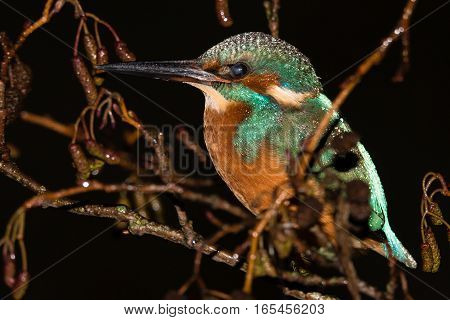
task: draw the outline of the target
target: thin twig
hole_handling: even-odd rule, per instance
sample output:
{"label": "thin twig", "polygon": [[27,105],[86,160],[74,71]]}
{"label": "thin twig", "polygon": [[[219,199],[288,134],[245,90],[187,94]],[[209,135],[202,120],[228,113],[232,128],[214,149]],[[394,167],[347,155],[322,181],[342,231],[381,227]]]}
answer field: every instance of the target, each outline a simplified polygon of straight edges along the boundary
{"label": "thin twig", "polygon": [[66,125],[61,123],[54,120],[48,116],[43,116],[31,113],[32,112],[22,111],[20,114],[21,119],[26,122],[27,122],[41,126],[65,136],[72,138],[74,134],[74,129],[73,125]]}
{"label": "thin twig", "polygon": [[22,32],[14,46],[14,50],[17,51],[25,41],[29,35],[39,28],[43,26],[45,24],[50,20],[50,12],[52,6],[54,2],[54,0],[47,0],[41,17]]}
{"label": "thin twig", "polygon": [[398,31],[403,30],[404,32],[401,39],[402,45],[402,60],[400,65],[396,73],[393,78],[393,81],[400,82],[404,80],[405,73],[409,70],[410,62],[410,32],[409,34],[410,22],[411,16],[417,3],[417,0],[409,0],[403,12],[402,18],[397,28]]}
{"label": "thin twig", "polygon": [[387,299],[391,300],[395,298],[395,292],[398,286],[398,280],[399,278],[397,265],[395,260],[392,256],[389,259],[389,270],[390,268],[389,280],[386,286],[386,291],[385,295]]}
{"label": "thin twig", "polygon": [[311,159],[322,137],[329,125],[332,118],[342,105],[348,96],[365,75],[371,70],[373,66],[379,63],[384,57],[390,46],[402,36],[406,30],[401,26],[405,24],[404,19],[410,19],[416,0],[408,0],[408,1],[403,11],[402,17],[388,37],[383,40],[381,45],[360,64],[354,74],[347,78],[344,82],[342,89],[334,100],[331,107],[324,116],[313,134],[304,144],[304,153],[300,160],[298,174],[298,178],[301,182],[305,176]]}
{"label": "thin twig", "polygon": [[269,29],[271,33],[271,35],[275,37],[279,37],[279,17],[278,12],[280,8],[280,1],[282,0],[265,0],[263,3],[265,9],[266,15],[268,21]]}
{"label": "thin twig", "polygon": [[4,109],[0,111],[0,171],[8,177],[23,185],[25,187],[37,193],[42,193],[46,191],[46,188],[42,185],[35,181],[30,177],[22,172],[15,163],[10,160],[8,147],[5,144],[5,133],[6,119],[8,115],[8,111]]}
{"label": "thin twig", "polygon": [[243,288],[243,292],[247,294],[251,294],[253,281],[255,264],[257,256],[258,240],[266,225],[270,222],[273,217],[277,215],[279,206],[287,199],[288,193],[286,192],[281,192],[271,208],[264,213],[263,214],[262,218],[251,232],[250,235],[250,249],[247,258],[248,267]]}
{"label": "thin twig", "polygon": [[284,288],[283,289],[283,294],[290,296],[297,299],[304,300],[336,300],[336,298],[329,295],[325,295],[321,293],[317,292],[308,292],[306,293],[302,291],[298,290],[293,290],[286,287]]}
{"label": "thin twig", "polygon": [[345,202],[342,196],[338,204],[336,219],[336,224],[340,226],[340,228],[336,228],[336,238],[340,254],[339,253],[339,258],[340,264],[348,280],[347,286],[352,297],[352,298],[357,300],[361,299],[359,291],[358,284],[359,280],[357,275],[356,270],[351,259],[351,243],[348,231],[349,205]]}

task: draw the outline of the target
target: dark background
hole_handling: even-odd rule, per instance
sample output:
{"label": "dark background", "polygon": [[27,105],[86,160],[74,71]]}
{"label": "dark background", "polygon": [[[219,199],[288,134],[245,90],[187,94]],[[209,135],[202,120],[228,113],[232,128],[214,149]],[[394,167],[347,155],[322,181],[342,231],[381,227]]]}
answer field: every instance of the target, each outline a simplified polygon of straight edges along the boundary
{"label": "dark background", "polygon": [[[411,69],[404,83],[392,84],[391,79],[400,61],[400,45],[395,45],[381,65],[373,69],[345,103],[342,112],[355,131],[359,133],[375,162],[384,185],[390,208],[390,222],[398,236],[416,259],[420,261],[419,214],[421,178],[429,170],[440,172],[450,179],[449,162],[449,74],[450,4],[411,28]],[[191,273],[192,251],[150,236],[121,238],[111,231],[107,231],[32,281],[26,299],[145,299],[162,298],[168,289],[178,288]],[[193,58],[228,36],[247,31],[268,31],[261,0],[245,1],[230,0],[230,9],[236,24],[227,30],[218,24],[214,11],[214,1],[98,1],[81,1],[86,9],[111,22],[139,58],[151,60]],[[280,14],[281,24],[280,36],[300,49],[311,60],[323,82],[333,79],[323,90],[332,99],[338,91],[339,85],[351,71],[341,72],[372,51],[394,26],[406,1],[304,1],[284,0]],[[23,61],[30,65],[34,74],[33,90],[26,102],[26,110],[40,114],[48,114],[62,122],[74,122],[84,104],[82,92],[72,73],[70,48],[43,31],[38,31],[29,38],[20,52]],[[35,209],[28,214],[26,238],[31,275],[37,275],[112,224],[110,220],[76,216],[63,211]],[[17,123],[8,129],[8,140],[20,149],[21,155],[17,162],[24,171],[54,190],[73,184],[74,174],[67,150],[68,139],[41,128],[23,123]],[[188,124],[198,126],[202,123],[203,95],[189,86],[126,77],[122,78],[138,91],[149,97]],[[436,232],[443,256],[439,274],[427,274],[415,269],[408,278],[412,295],[420,299],[440,299],[449,296],[449,252],[445,233],[443,228]],[[121,91],[130,105],[146,123],[179,125],[180,120],[159,109],[140,95],[116,81],[109,81],[108,85]],[[203,275],[210,287],[228,292],[242,285],[243,273],[205,258]],[[31,193],[5,177],[0,177],[0,228],[2,232],[8,217]],[[72,9],[69,5],[45,28],[71,46],[77,24],[72,18]],[[387,280],[387,269],[381,257],[369,254],[361,263],[360,274],[381,286]],[[24,17],[0,2],[0,30],[5,30],[14,39],[24,22]],[[45,1],[6,1],[28,18],[37,19]],[[277,283],[262,279],[256,281],[255,293],[257,297],[280,298]],[[446,1],[419,1],[412,22],[416,22]],[[0,297],[9,291],[0,284]],[[441,206],[448,218],[449,205]],[[223,190],[226,197],[233,198],[228,191]]]}

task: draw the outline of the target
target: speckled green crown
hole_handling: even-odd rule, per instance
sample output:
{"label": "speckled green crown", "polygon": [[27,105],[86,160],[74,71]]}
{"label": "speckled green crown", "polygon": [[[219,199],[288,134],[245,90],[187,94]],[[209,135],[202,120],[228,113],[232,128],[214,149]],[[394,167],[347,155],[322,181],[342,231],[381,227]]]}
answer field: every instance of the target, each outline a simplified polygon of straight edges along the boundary
{"label": "speckled green crown", "polygon": [[205,63],[212,61],[216,61],[222,65],[229,65],[238,62],[246,62],[251,68],[253,73],[276,73],[280,78],[280,84],[284,87],[299,92],[320,91],[321,85],[309,60],[293,46],[284,41],[264,33],[256,32],[250,32],[237,35],[229,38],[214,46],[198,58]]}

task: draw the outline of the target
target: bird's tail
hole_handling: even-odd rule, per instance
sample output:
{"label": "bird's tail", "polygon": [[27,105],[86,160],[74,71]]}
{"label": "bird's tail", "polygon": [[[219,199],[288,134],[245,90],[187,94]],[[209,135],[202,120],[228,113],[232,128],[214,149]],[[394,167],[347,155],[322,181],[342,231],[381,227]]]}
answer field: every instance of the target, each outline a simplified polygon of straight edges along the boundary
{"label": "bird's tail", "polygon": [[417,263],[405,247],[404,247],[390,227],[389,222],[386,220],[384,225],[382,229],[386,236],[388,244],[390,248],[388,248],[384,243],[383,245],[385,252],[386,256],[389,256],[390,251],[394,257],[399,261],[403,263],[407,266],[411,268],[417,268]]}
{"label": "bird's tail", "polygon": [[411,268],[416,268],[417,264],[412,256],[402,244],[390,227],[387,215],[387,203],[385,197],[383,188],[377,172],[369,154],[368,154],[363,145],[359,143],[358,147],[364,160],[364,165],[369,176],[369,183],[371,191],[371,197],[370,201],[372,209],[378,212],[382,212],[384,216],[384,224],[382,229],[386,236],[388,244],[390,248],[388,248],[386,244],[382,244],[386,256],[389,257],[389,252],[399,261]]}

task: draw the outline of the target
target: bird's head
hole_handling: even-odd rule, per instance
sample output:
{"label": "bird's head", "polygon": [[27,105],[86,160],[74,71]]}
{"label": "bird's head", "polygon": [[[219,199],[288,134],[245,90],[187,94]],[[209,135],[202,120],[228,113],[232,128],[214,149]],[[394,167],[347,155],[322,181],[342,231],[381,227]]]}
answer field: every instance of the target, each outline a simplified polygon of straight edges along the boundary
{"label": "bird's head", "polygon": [[224,109],[229,102],[240,102],[253,107],[261,107],[265,105],[276,103],[285,107],[297,106],[306,98],[314,97],[321,91],[321,85],[309,60],[293,46],[281,40],[263,33],[252,32],[233,36],[212,47],[198,58],[193,60],[146,62],[134,62],[118,63],[101,66],[99,68],[106,71],[139,75],[165,80],[169,80],[189,83],[203,91],[211,104],[219,110]]}

